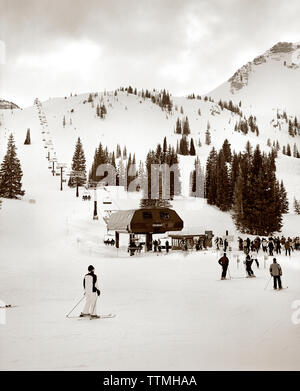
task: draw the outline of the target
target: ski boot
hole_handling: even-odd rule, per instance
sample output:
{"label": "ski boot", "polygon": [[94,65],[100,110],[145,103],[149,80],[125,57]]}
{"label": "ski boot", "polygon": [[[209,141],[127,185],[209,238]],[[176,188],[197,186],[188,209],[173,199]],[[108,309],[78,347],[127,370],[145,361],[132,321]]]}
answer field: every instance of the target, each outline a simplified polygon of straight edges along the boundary
{"label": "ski boot", "polygon": [[80,313],[80,316],[78,317],[87,317],[91,315],[89,314],[88,314]]}

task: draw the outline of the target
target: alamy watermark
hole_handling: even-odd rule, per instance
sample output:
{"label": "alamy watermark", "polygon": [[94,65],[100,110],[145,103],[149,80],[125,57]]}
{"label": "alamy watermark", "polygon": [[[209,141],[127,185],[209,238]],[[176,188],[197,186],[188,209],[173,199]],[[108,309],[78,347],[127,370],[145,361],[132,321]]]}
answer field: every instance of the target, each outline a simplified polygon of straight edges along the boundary
{"label": "alamy watermark", "polygon": [[0,299],[0,325],[5,325],[6,323],[6,304],[2,301]]}
{"label": "alamy watermark", "polygon": [[4,65],[6,62],[6,46],[4,42],[0,40],[0,65]]}
{"label": "alamy watermark", "polygon": [[291,320],[294,325],[299,325],[300,323],[300,300],[294,300],[292,303],[291,308],[294,310],[291,317]]}
{"label": "alamy watermark", "polygon": [[[138,189],[143,191],[144,195],[144,199],[169,199],[174,195],[180,195],[181,191],[181,181],[179,165],[177,164],[170,165],[166,164],[151,164],[143,174],[139,173],[135,163],[126,168],[117,168],[110,164],[102,164],[97,167],[95,174],[99,181],[95,181],[89,180],[88,182],[91,187],[108,186],[114,186],[118,185],[127,189],[129,194],[134,192]],[[190,181],[191,186],[190,191],[190,196],[200,197],[204,198],[204,179],[203,172],[200,166],[196,165],[193,172],[191,172]],[[79,179],[83,176],[82,172],[72,171],[71,176]]]}

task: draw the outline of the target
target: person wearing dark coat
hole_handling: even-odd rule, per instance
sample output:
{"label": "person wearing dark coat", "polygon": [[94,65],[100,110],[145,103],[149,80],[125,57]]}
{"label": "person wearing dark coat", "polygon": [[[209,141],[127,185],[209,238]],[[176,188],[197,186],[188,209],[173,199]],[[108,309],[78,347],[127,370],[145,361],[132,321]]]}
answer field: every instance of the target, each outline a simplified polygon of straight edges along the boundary
{"label": "person wearing dark coat", "polygon": [[226,253],[224,253],[224,255],[219,259],[218,263],[222,266],[222,270],[221,279],[222,280],[226,279],[226,275],[229,263],[229,260],[227,256],[226,257]]}
{"label": "person wearing dark coat", "polygon": [[275,242],[276,245],[275,250],[277,254],[281,254],[281,245],[280,240],[278,237]]}
{"label": "person wearing dark coat", "polygon": [[246,241],[247,245],[247,251],[249,254],[250,250],[250,246],[251,242],[249,238],[247,237]]}
{"label": "person wearing dark coat", "polygon": [[130,256],[134,256],[135,252],[137,249],[137,247],[134,241],[133,240],[130,244],[129,248],[130,250]]}
{"label": "person wearing dark coat", "polygon": [[242,238],[239,237],[238,240],[239,246],[239,250],[242,251],[243,249],[243,242]]}
{"label": "person wearing dark coat", "polygon": [[253,258],[252,260],[249,254],[248,256],[247,254],[245,262],[246,267],[246,271],[248,274],[247,278],[248,277],[255,277],[254,273],[252,269]]}
{"label": "person wearing dark coat", "polygon": [[273,256],[274,245],[272,240],[270,240],[268,244],[269,251],[269,255],[272,256]]}
{"label": "person wearing dark coat", "polygon": [[285,253],[286,257],[287,255],[291,256],[291,247],[290,242],[291,241],[287,240],[284,245],[285,249]]}
{"label": "person wearing dark coat", "polygon": [[168,253],[170,248],[170,245],[168,239],[165,243],[166,252]]}
{"label": "person wearing dark coat", "polygon": [[274,286],[273,287],[275,291],[277,288],[277,281],[279,289],[282,289],[282,285],[281,281],[282,271],[281,266],[277,263],[276,258],[273,258],[273,262],[270,266],[269,270],[270,272],[270,274],[273,278],[274,282]]}

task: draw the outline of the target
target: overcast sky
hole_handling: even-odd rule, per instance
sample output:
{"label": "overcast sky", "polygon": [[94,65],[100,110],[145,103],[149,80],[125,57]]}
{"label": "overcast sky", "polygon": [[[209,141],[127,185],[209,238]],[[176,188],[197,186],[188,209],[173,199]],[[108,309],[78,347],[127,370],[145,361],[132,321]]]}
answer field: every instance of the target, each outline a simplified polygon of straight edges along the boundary
{"label": "overcast sky", "polygon": [[[106,89],[113,89],[130,84],[139,88],[166,88],[174,95],[182,95],[190,92],[207,93],[229,78],[238,68],[280,41],[300,42],[300,0],[97,0],[0,0],[0,68],[0,97],[12,100],[21,105],[31,105],[35,96],[44,99],[55,96],[63,96],[76,92],[100,91]],[[5,59],[3,51],[4,44],[6,48]]]}

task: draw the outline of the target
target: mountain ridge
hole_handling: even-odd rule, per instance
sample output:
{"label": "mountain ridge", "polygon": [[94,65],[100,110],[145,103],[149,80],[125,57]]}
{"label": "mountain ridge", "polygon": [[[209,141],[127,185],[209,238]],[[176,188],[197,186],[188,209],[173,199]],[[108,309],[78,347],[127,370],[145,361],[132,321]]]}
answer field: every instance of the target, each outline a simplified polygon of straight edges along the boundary
{"label": "mountain ridge", "polygon": [[300,85],[300,43],[284,42],[278,42],[262,54],[257,56],[252,60],[242,66],[225,82],[211,91],[208,95],[218,99],[231,99],[237,103],[242,100],[244,104],[252,107],[253,111],[260,112],[276,108],[290,111],[294,114],[300,114],[300,109],[297,100],[298,98],[295,86]]}

